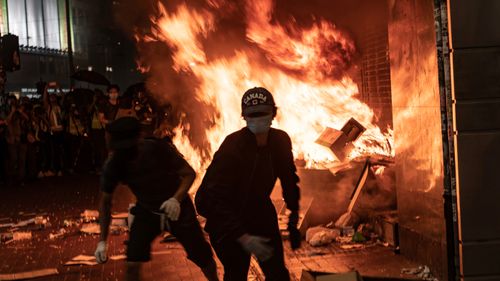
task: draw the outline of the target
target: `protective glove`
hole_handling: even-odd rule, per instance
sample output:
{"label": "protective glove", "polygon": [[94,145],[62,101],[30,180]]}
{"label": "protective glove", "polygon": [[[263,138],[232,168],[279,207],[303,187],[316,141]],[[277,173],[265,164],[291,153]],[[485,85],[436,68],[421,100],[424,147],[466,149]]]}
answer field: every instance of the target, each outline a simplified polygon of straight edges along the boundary
{"label": "protective glove", "polygon": [[242,246],[248,253],[252,254],[260,261],[265,261],[269,259],[273,256],[273,248],[267,244],[271,240],[268,238],[246,234],[237,239]]}
{"label": "protective glove", "polygon": [[180,207],[180,202],[172,196],[171,198],[167,200],[161,205],[160,210],[163,210],[166,214],[169,219],[173,221],[177,221],[179,217],[181,208]]}
{"label": "protective glove", "polygon": [[107,260],[107,242],[105,241],[100,241],[97,245],[97,247],[95,253],[96,261],[99,263],[105,263]]}

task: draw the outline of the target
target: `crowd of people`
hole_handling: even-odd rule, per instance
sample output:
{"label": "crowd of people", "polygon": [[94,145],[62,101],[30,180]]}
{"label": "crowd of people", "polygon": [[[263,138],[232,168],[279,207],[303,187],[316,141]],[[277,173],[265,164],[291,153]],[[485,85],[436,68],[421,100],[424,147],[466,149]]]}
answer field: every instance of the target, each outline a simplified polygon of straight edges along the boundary
{"label": "crowd of people", "polygon": [[23,185],[25,182],[47,177],[60,176],[77,172],[100,173],[103,164],[108,154],[106,142],[107,136],[105,127],[119,116],[132,115],[138,118],[143,126],[144,132],[152,134],[160,125],[165,115],[148,97],[144,88],[130,88],[121,96],[119,85],[108,85],[106,95],[102,90],[76,89],[64,93],[56,83],[52,82],[37,85],[40,90],[39,98],[19,97],[12,95],[3,97],[0,112],[0,181],[9,186]]}

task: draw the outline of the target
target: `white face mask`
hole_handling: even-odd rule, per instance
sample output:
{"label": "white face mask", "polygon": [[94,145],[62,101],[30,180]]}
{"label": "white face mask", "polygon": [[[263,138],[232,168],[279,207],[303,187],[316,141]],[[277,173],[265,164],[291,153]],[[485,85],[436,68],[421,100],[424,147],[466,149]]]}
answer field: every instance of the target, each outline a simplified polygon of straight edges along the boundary
{"label": "white face mask", "polygon": [[271,126],[273,117],[272,114],[271,114],[259,117],[245,117],[245,120],[247,124],[248,129],[254,133],[255,134],[265,133],[268,132]]}

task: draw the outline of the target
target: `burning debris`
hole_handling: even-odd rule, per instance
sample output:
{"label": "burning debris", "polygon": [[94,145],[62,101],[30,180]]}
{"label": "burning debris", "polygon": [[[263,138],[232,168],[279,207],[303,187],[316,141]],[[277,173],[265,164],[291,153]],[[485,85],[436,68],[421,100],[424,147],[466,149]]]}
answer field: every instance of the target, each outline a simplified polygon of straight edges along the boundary
{"label": "burning debris", "polygon": [[343,162],[354,148],[353,143],[362,135],[366,128],[353,118],[350,118],[340,131],[329,127],[327,127],[316,141],[319,144],[327,147],[331,149],[331,150],[340,161]]}

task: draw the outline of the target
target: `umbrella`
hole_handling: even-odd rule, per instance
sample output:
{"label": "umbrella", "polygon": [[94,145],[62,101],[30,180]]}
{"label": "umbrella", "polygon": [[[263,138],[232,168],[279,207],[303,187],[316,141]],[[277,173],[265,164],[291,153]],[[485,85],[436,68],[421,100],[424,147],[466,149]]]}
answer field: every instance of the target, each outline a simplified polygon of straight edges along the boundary
{"label": "umbrella", "polygon": [[139,92],[147,93],[146,88],[145,82],[140,82],[129,86],[126,90],[124,95],[132,95],[134,96]]}
{"label": "umbrella", "polygon": [[103,85],[109,85],[110,83],[106,77],[99,73],[94,71],[84,70],[80,70],[76,72],[71,76],[74,80],[82,81],[94,84]]}

